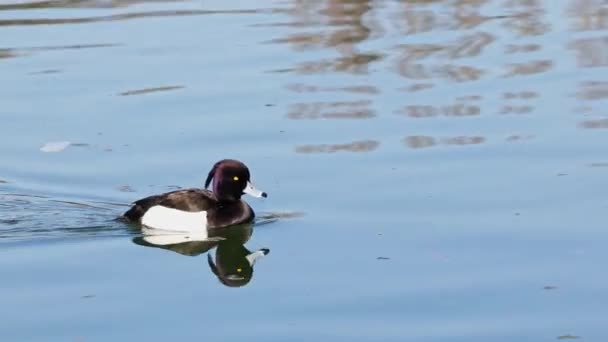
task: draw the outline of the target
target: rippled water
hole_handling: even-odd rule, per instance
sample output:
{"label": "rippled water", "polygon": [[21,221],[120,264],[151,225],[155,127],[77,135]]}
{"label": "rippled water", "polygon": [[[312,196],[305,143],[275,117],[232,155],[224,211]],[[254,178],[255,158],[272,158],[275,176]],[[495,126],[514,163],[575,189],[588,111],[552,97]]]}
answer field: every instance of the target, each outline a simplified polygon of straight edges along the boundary
{"label": "rippled water", "polygon": [[[608,173],[608,2],[600,0],[263,1],[259,2],[74,0],[12,1],[0,3],[0,74],[3,82],[0,111],[0,268],[0,341],[254,340],[543,341],[578,339],[595,342],[607,337],[605,325],[608,278],[604,274],[607,201],[604,190]],[[255,183],[270,194],[267,200],[247,199],[260,218],[256,225],[217,233],[208,241],[146,241],[138,228],[115,219],[134,199],[183,187],[201,186],[211,165],[220,158],[239,158],[250,167]],[[245,254],[267,247],[271,252],[255,263],[254,272],[241,279],[225,272],[241,266]]]}

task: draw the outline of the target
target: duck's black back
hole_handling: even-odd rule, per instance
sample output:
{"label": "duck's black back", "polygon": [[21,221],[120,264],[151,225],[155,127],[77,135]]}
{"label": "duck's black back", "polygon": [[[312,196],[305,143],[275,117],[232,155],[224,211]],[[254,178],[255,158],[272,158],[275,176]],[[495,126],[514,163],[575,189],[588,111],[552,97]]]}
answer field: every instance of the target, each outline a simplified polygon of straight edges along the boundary
{"label": "duck's black back", "polygon": [[147,197],[134,202],[133,206],[122,215],[132,222],[138,222],[147,210],[154,206],[159,205],[170,208],[191,212],[206,211],[217,206],[217,201],[211,191],[204,189],[184,189]]}

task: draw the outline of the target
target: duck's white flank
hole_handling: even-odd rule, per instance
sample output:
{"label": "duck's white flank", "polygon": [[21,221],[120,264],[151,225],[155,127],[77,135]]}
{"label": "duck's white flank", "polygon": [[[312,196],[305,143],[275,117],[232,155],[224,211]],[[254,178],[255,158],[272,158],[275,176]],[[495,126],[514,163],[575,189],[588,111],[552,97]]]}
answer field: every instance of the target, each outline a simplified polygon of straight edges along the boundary
{"label": "duck's white flank", "polygon": [[147,210],[141,219],[142,224],[148,227],[171,232],[189,232],[206,231],[207,220],[206,211],[192,212],[188,212],[157,205]]}

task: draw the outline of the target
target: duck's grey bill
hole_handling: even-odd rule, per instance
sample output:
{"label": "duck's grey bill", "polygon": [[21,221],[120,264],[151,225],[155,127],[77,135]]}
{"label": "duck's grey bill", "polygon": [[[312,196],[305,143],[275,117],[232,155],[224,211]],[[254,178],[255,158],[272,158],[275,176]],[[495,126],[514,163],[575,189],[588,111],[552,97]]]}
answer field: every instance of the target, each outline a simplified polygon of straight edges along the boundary
{"label": "duck's grey bill", "polygon": [[257,198],[264,197],[264,198],[267,197],[267,194],[257,189],[248,181],[244,190],[242,191],[245,193]]}
{"label": "duck's grey bill", "polygon": [[253,266],[257,260],[267,254],[269,250],[264,248],[250,254],[246,256],[246,258],[250,265]]}

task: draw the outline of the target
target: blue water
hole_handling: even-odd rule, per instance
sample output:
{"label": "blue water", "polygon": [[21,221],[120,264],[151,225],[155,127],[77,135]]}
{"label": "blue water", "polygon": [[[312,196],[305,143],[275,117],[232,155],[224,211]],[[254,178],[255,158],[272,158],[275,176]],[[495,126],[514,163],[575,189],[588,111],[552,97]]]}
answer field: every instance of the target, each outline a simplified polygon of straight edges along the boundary
{"label": "blue water", "polygon": [[[608,177],[608,5],[601,1],[268,1],[228,4],[217,1],[17,1],[0,3],[0,156],[0,341],[262,340],[267,341],[504,341],[603,340],[608,284],[602,261],[608,257],[605,188]],[[224,286],[208,265],[207,252],[214,258],[218,249],[179,252],[136,244],[141,231],[116,219],[135,199],[183,187],[201,187],[212,164],[225,157],[245,161],[257,186],[270,194],[266,200],[246,199],[261,219],[243,244],[250,251],[268,247],[271,252],[256,263],[251,281],[237,289]]]}

